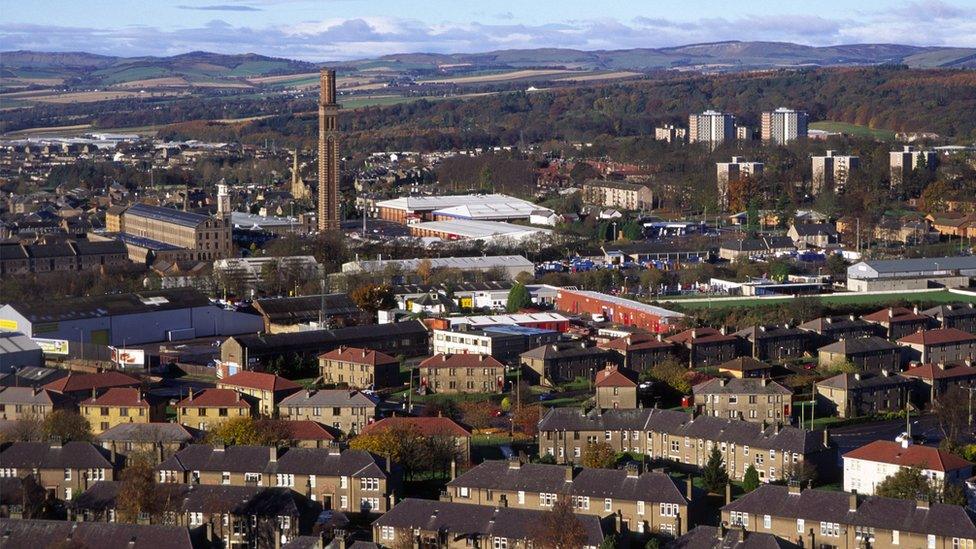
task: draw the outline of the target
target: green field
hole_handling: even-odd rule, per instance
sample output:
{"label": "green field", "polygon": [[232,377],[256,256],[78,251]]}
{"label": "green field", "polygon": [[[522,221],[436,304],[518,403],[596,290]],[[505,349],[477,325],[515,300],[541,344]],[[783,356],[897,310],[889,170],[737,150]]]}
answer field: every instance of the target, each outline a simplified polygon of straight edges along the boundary
{"label": "green field", "polygon": [[[869,295],[853,293],[849,294],[844,293],[816,296],[824,305],[869,305],[874,304],[880,306],[900,301],[913,301],[928,303],[976,302],[976,296],[971,296],[951,293],[947,291],[919,293],[898,293],[875,295]],[[742,307],[751,307],[781,304],[794,298],[788,297],[783,298],[763,299],[733,299],[721,298],[716,300],[695,302],[680,301],[675,303],[686,309]],[[663,301],[662,306],[667,307],[669,303]]]}
{"label": "green field", "polygon": [[864,137],[869,137],[886,141],[894,140],[894,132],[884,129],[875,129],[864,126],[844,122],[832,121],[817,121],[809,124],[809,128],[812,129],[834,132],[841,132],[855,136]]}

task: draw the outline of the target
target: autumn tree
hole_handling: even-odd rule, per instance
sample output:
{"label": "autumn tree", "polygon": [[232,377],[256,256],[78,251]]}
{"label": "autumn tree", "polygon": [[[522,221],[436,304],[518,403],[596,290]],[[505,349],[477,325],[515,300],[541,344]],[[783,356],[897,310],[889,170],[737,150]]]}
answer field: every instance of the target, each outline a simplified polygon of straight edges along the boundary
{"label": "autumn tree", "polygon": [[593,442],[587,444],[582,451],[581,463],[583,467],[608,469],[613,468],[616,464],[616,456],[615,452],[610,444],[603,442]]}
{"label": "autumn tree", "polygon": [[386,284],[379,285],[373,284],[364,284],[354,289],[350,294],[351,300],[361,309],[370,313],[375,313],[379,310],[393,308],[396,304],[392,288]]}
{"label": "autumn tree", "polygon": [[950,452],[955,452],[971,431],[969,427],[969,393],[959,386],[950,386],[945,392],[937,397],[933,405],[933,409],[944,438],[940,445],[944,449]]}
{"label": "autumn tree", "polygon": [[130,461],[121,474],[121,486],[118,494],[117,503],[118,520],[122,522],[135,523],[142,513],[154,518],[164,511],[167,489],[158,489],[155,469],[149,461],[143,460]]}
{"label": "autumn tree", "polygon": [[40,441],[44,440],[45,435],[44,426],[44,420],[39,416],[35,414],[27,414],[11,424],[10,428],[6,429],[0,433],[0,442],[18,442]]}
{"label": "autumn tree", "polygon": [[46,439],[56,439],[64,443],[72,441],[89,441],[93,440],[93,435],[88,421],[78,413],[66,410],[54,410],[45,417],[42,426],[42,430]]}
{"label": "autumn tree", "polygon": [[560,494],[548,512],[535,524],[534,533],[532,537],[533,547],[544,549],[573,549],[586,546],[588,538],[584,525],[574,513],[571,496]]}
{"label": "autumn tree", "polygon": [[918,467],[902,467],[895,474],[888,477],[877,486],[875,494],[879,496],[901,499],[916,500],[920,498],[930,501],[940,501],[942,492],[936,482],[926,477]]}
{"label": "autumn tree", "polygon": [[452,435],[448,433],[442,435],[434,434],[429,437],[413,426],[398,426],[385,429],[375,429],[357,436],[350,441],[349,447],[353,449],[367,451],[389,458],[403,467],[405,474],[410,475],[425,472],[443,472],[449,469],[451,461],[460,461],[460,455]]}
{"label": "autumn tree", "polygon": [[720,493],[729,481],[729,478],[724,460],[716,444],[711,450],[708,459],[704,468],[702,478],[704,486],[712,493]]}
{"label": "autumn tree", "polygon": [[416,269],[416,273],[420,278],[423,284],[428,284],[433,273],[433,269],[432,262],[427,258],[422,258],[418,263]]}
{"label": "autumn tree", "polygon": [[209,432],[207,436],[208,442],[212,444],[237,445],[254,445],[261,446],[280,445],[286,443],[290,438],[288,427],[283,421],[276,420],[254,419],[248,416],[232,418],[222,422]]}
{"label": "autumn tree", "polygon": [[787,463],[783,472],[783,480],[787,482],[796,482],[801,484],[811,484],[816,480],[818,473],[816,466],[811,462],[804,460],[793,463]]}
{"label": "autumn tree", "polygon": [[461,402],[459,406],[461,413],[461,417],[464,423],[473,428],[481,429],[489,427],[491,421],[498,409],[489,402],[484,401],[480,402],[469,402]]}
{"label": "autumn tree", "polygon": [[538,405],[527,406],[523,405],[520,409],[516,409],[512,414],[513,429],[518,433],[527,436],[533,437],[538,434],[538,424],[541,416],[540,413],[541,407]]}

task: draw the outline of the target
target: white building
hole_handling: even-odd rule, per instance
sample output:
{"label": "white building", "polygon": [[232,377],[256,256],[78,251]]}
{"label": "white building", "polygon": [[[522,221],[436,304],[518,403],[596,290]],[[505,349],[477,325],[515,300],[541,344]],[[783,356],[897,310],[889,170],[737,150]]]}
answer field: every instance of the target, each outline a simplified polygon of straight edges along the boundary
{"label": "white building", "polygon": [[949,484],[961,484],[972,475],[972,463],[937,448],[912,444],[908,441],[900,443],[891,441],[877,440],[843,455],[844,469],[844,490],[848,492],[855,491],[860,494],[874,495],[879,485],[886,479],[904,468],[915,467],[919,468],[924,476],[941,485]]}
{"label": "white building", "polygon": [[423,221],[454,219],[484,220],[495,221],[528,220],[533,213],[543,208],[531,202],[503,194],[486,194],[482,195],[455,195],[404,197],[376,202],[375,206],[382,219],[404,223]]}
{"label": "white building", "polygon": [[722,162],[716,163],[717,176],[718,196],[720,205],[725,211],[728,207],[729,203],[729,185],[742,180],[746,178],[755,177],[763,173],[764,165],[762,162],[752,162],[744,160],[743,157],[733,156],[730,162]]}
{"label": "white building", "polygon": [[313,256],[289,256],[285,257],[262,257],[228,258],[215,261],[213,268],[215,273],[219,276],[239,280],[248,286],[253,288],[267,281],[265,279],[271,272],[275,271],[305,280],[315,280],[321,278],[321,265],[317,263]]}
{"label": "white building", "polygon": [[890,175],[890,183],[892,187],[898,186],[915,170],[920,166],[922,166],[930,170],[934,170],[938,162],[937,152],[931,151],[916,150],[913,146],[907,145],[900,151],[893,151],[889,153]]}
{"label": "white building", "polygon": [[806,138],[808,129],[808,116],[806,112],[781,107],[771,112],[767,111],[761,114],[761,137],[763,141],[784,145],[799,138]]}
{"label": "white building", "polygon": [[931,282],[936,282],[948,287],[967,286],[969,277],[976,276],[976,256],[954,256],[956,257],[917,258],[863,261],[847,267],[847,290],[861,292],[865,291],[886,290],[891,291],[929,288]]}
{"label": "white building", "polygon": [[534,273],[535,267],[533,263],[521,255],[508,255],[504,256],[486,256],[433,258],[425,259],[421,258],[397,260],[359,260],[346,263],[342,265],[342,273],[383,273],[388,267],[404,272],[415,272],[422,262],[427,261],[432,269],[457,269],[463,271],[476,271],[485,272],[497,269],[505,271],[512,280],[522,272]]}
{"label": "white building", "polygon": [[828,150],[824,156],[815,156],[811,157],[812,171],[812,182],[811,187],[812,193],[816,195],[825,189],[840,190],[846,185],[851,171],[859,168],[859,157],[848,155],[835,155],[833,150]]}
{"label": "white building", "polygon": [[691,114],[689,118],[688,135],[689,142],[707,142],[714,146],[725,141],[732,141],[735,137],[735,120],[733,115],[711,110],[707,110],[700,114]]}
{"label": "white building", "polygon": [[482,221],[459,219],[454,219],[410,224],[410,231],[412,236],[424,238],[438,238],[445,241],[478,241],[487,243],[500,241],[515,242],[520,242],[551,234],[551,230],[497,221]]}

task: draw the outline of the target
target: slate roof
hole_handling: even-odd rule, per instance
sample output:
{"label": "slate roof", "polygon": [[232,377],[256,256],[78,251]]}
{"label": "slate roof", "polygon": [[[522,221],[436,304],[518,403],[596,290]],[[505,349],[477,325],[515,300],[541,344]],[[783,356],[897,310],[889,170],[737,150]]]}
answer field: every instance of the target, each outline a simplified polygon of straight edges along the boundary
{"label": "slate roof", "polygon": [[50,547],[62,545],[70,538],[73,543],[86,547],[102,547],[107,548],[128,547],[134,549],[190,549],[194,548],[189,531],[186,527],[97,522],[80,522],[49,520],[24,520],[0,519],[0,531],[3,535],[4,545],[11,547]]}
{"label": "slate roof", "polygon": [[924,534],[971,539],[976,538],[976,526],[963,507],[932,502],[927,509],[918,507],[915,501],[874,496],[860,499],[856,511],[850,511],[850,494],[843,492],[809,489],[797,494],[790,494],[787,486],[765,484],[725,506],[722,511],[736,511],[759,515],[768,514],[789,519],[802,518],[808,523],[824,521],[848,525],[890,529]]}
{"label": "slate roof", "polygon": [[822,334],[826,332],[844,331],[867,330],[876,325],[861,319],[850,316],[835,316],[833,317],[821,317],[799,324],[798,328]]}
{"label": "slate roof", "polygon": [[668,549],[799,549],[799,546],[770,534],[746,531],[742,529],[700,525],[667,545]]}
{"label": "slate roof", "polygon": [[816,383],[819,386],[848,390],[858,390],[905,385],[913,385],[913,380],[899,374],[892,374],[888,376],[864,373],[860,374],[848,373],[842,373]]}
{"label": "slate roof", "polygon": [[886,339],[876,336],[868,336],[870,337],[852,338],[848,339],[846,338],[819,348],[818,352],[837,353],[847,355],[851,355],[899,349],[899,346]]}
{"label": "slate roof", "polygon": [[194,228],[211,218],[207,216],[190,212],[186,212],[176,209],[139,203],[131,206],[125,210],[125,216],[136,216],[176,224],[181,226]]}
{"label": "slate roof", "polygon": [[372,398],[358,391],[345,389],[321,390],[309,389],[311,390],[300,390],[279,401],[279,407],[299,407],[310,406],[333,407],[375,407],[376,403]]}
{"label": "slate roof", "polygon": [[849,452],[843,455],[844,458],[856,459],[887,463],[905,467],[918,467],[924,469],[944,472],[970,468],[973,464],[955,455],[934,447],[912,444],[905,448],[898,442],[884,440],[877,440]]}
{"label": "slate roof", "polygon": [[489,355],[479,354],[438,354],[426,359],[419,364],[419,368],[504,368],[503,364],[493,357]]}
{"label": "slate roof", "polygon": [[795,224],[790,228],[794,229],[799,237],[818,236],[837,236],[837,232],[834,226],[828,223],[803,223],[799,224]]}
{"label": "slate roof", "polygon": [[543,345],[537,347],[521,353],[520,357],[546,360],[551,359],[567,359],[581,357],[598,356],[606,356],[608,351],[599,347],[589,346],[584,343],[575,341],[568,342],[559,342]]}
{"label": "slate roof", "polygon": [[751,394],[780,395],[792,395],[792,391],[786,387],[774,381],[752,378],[734,378],[730,379],[720,378],[714,378],[694,386],[691,391],[695,394]]}
{"label": "slate roof", "polygon": [[[223,448],[207,444],[192,444],[175,453],[157,466],[157,470],[194,471],[226,471],[233,472],[311,474],[327,476],[378,477],[386,476],[382,459],[368,452],[349,450],[338,453],[330,448],[289,448],[284,451],[262,446],[228,446]],[[272,451],[276,452],[276,458],[272,460]]]}
{"label": "slate roof", "polygon": [[972,303],[953,303],[940,305],[923,311],[923,314],[938,319],[956,317],[964,317],[976,315],[976,304]]}
{"label": "slate roof", "polygon": [[[391,526],[395,528],[405,528],[447,532],[454,537],[481,537],[488,536],[512,539],[534,539],[539,523],[546,517],[546,512],[542,511],[447,502],[431,500],[409,498],[403,500],[373,523],[374,527]],[[587,536],[587,545],[600,546],[604,537],[598,516],[578,514],[577,518],[582,524]]]}
{"label": "slate roof", "polygon": [[73,441],[60,445],[54,445],[44,442],[14,442],[0,452],[0,466],[11,468],[26,469],[60,469],[69,468],[78,469],[101,468],[110,469],[114,466],[109,460],[109,452],[89,442]]}
{"label": "slate roof", "polygon": [[664,432],[671,435],[734,443],[760,448],[794,452],[800,454],[812,453],[824,449],[821,438],[817,432],[786,426],[782,427],[771,426],[763,428],[763,424],[708,416],[699,416],[693,419],[691,414],[678,410],[649,409],[592,411],[584,415],[580,410],[568,408],[551,408],[539,423],[539,431],[607,431],[628,430]]}
{"label": "slate roof", "polygon": [[98,441],[165,442],[190,442],[196,439],[196,435],[185,427],[177,423],[159,422],[157,423],[125,423],[117,425],[95,436]]}
{"label": "slate roof", "polygon": [[567,469],[571,466],[528,463],[519,465],[517,461],[487,460],[476,466],[449,482],[447,486],[455,486],[482,489],[553,493],[601,498],[610,498],[634,501],[641,500],[655,502],[676,503],[682,505],[689,504],[683,495],[684,483],[680,485],[667,474],[655,472],[631,475],[627,470],[617,469],[573,468],[572,482],[566,480]]}
{"label": "slate roof", "polygon": [[803,338],[809,337],[809,332],[797,328],[774,325],[772,326],[753,326],[737,331],[734,335],[751,341],[776,338],[797,336]]}
{"label": "slate roof", "polygon": [[60,406],[70,403],[71,399],[61,394],[45,389],[36,389],[29,387],[4,387],[0,389],[0,404],[11,405],[21,404],[22,405],[41,405]]}
{"label": "slate roof", "polygon": [[428,334],[427,330],[423,323],[416,320],[373,325],[354,326],[329,330],[317,330],[302,332],[271,334],[250,334],[234,336],[231,338],[250,352],[286,352],[291,348],[300,348],[304,346],[317,345],[326,348],[331,344],[336,346],[349,342],[356,342],[360,344],[373,340],[381,340],[417,334]]}
{"label": "slate roof", "polygon": [[323,312],[324,316],[353,315],[362,313],[348,295],[349,294],[332,294],[291,297],[263,298],[254,301],[254,308],[272,323],[281,324],[294,324],[318,319]]}

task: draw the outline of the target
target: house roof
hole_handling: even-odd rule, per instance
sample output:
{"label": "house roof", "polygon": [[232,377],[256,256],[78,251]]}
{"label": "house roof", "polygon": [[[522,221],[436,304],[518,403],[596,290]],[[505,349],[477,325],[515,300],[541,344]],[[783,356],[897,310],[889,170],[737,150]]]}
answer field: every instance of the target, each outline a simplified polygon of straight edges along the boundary
{"label": "house roof", "polygon": [[87,547],[126,547],[164,549],[190,549],[194,547],[189,530],[185,527],[158,525],[148,525],[102,522],[81,522],[50,520],[0,519],[0,530],[3,534],[5,545],[12,547],[50,547],[65,543],[69,539],[74,543]]}
{"label": "house roof", "polygon": [[572,466],[531,463],[521,464],[516,460],[488,460],[474,467],[448,483],[448,486],[466,487],[480,489],[559,493],[597,498],[610,498],[626,500],[640,500],[688,505],[683,493],[684,483],[679,486],[675,480],[665,473],[647,472],[639,475],[620,469],[572,468],[572,480],[567,480],[568,471]]}
{"label": "house roof", "polygon": [[695,394],[741,394],[792,395],[792,391],[786,387],[774,381],[755,378],[714,378],[694,386],[691,391]]}
{"label": "house roof", "polygon": [[312,296],[264,298],[253,301],[255,309],[273,323],[280,324],[292,324],[318,319],[320,315],[327,317],[342,315],[356,315],[362,312],[351,299],[348,294],[321,294]]}
{"label": "house roof", "polygon": [[747,512],[758,516],[766,514],[791,519],[801,518],[809,522],[822,521],[857,526],[878,528],[941,536],[971,539],[976,538],[976,526],[963,507],[933,502],[926,507],[919,507],[915,501],[874,496],[859,500],[855,511],[850,511],[851,493],[813,489],[807,489],[798,494],[791,494],[787,486],[764,484],[757,489],[724,506],[721,511]]}
{"label": "house roof", "polygon": [[298,391],[281,400],[279,407],[321,406],[326,407],[365,407],[370,408],[375,407],[377,403],[371,397],[355,390],[342,389],[322,390],[309,389]]}
{"label": "house roof", "polygon": [[863,319],[871,322],[875,322],[883,324],[903,322],[908,322],[931,319],[928,316],[915,312],[915,310],[902,307],[888,307],[863,316]]}
{"label": "house roof", "polygon": [[490,355],[478,354],[438,354],[426,359],[419,364],[419,368],[504,368],[503,364]]}
{"label": "house roof", "polygon": [[89,442],[73,441],[60,445],[43,442],[14,442],[0,453],[0,462],[6,467],[29,469],[55,469],[74,468],[78,469],[99,468],[111,469],[113,465],[107,457],[108,452]]}
{"label": "house roof", "polygon": [[207,444],[191,444],[169,457],[157,466],[157,470],[194,471],[225,471],[236,472],[310,474],[328,476],[385,477],[384,464],[379,457],[364,451],[350,450],[339,452],[332,448],[288,448],[283,451],[274,447],[256,446],[215,446]]}
{"label": "house roof", "polygon": [[898,339],[897,342],[905,344],[936,345],[950,344],[976,341],[976,335],[954,328],[943,328],[939,329],[923,330]]}
{"label": "house roof", "polygon": [[177,402],[176,407],[240,407],[249,408],[251,405],[249,400],[239,392],[232,389],[223,389],[207,388],[188,396]]}
{"label": "house roof", "polygon": [[2,387],[0,390],[0,403],[7,405],[15,404],[28,405],[45,405],[58,406],[69,403],[71,399],[61,394],[53,392],[47,389],[37,389],[30,387]]}
{"label": "house roof", "polygon": [[876,325],[852,316],[845,316],[821,317],[803,323],[798,325],[798,328],[819,333],[845,331],[866,331],[872,329],[877,329]]}
{"label": "house roof", "polygon": [[976,304],[971,303],[954,303],[941,305],[922,311],[925,315],[939,319],[955,317],[959,317],[976,316]]}
{"label": "house roof", "polygon": [[899,443],[885,440],[877,440],[849,452],[843,455],[844,458],[856,459],[893,464],[903,467],[918,467],[922,469],[944,472],[970,468],[973,464],[957,456],[934,447],[912,444],[905,448]]}
{"label": "house roof", "polygon": [[336,436],[328,427],[317,422],[309,420],[283,420],[279,423],[287,433],[287,438],[292,440],[301,441],[313,440],[322,441],[330,441],[335,440]]}
{"label": "house roof", "polygon": [[297,383],[279,376],[270,373],[242,370],[235,374],[218,381],[220,386],[232,386],[263,390],[272,392],[297,390],[301,388]]}
{"label": "house roof", "polygon": [[809,332],[788,326],[770,325],[772,326],[760,325],[756,325],[737,331],[734,335],[744,338],[750,341],[754,341],[757,339],[768,339],[784,337],[799,337],[806,338],[810,336]]}
{"label": "house roof", "polygon": [[177,423],[161,422],[154,423],[125,423],[117,425],[96,436],[97,441],[126,441],[141,442],[145,441],[160,442],[190,442],[196,439],[195,434],[183,426]]}
{"label": "house roof", "polygon": [[849,355],[894,350],[901,348],[887,339],[875,336],[868,337],[852,338],[846,338],[819,348],[818,352],[837,353]]}
{"label": "house roof", "polygon": [[763,424],[702,415],[693,418],[691,414],[682,411],[646,408],[625,410],[615,409],[601,411],[595,410],[585,414],[578,409],[566,408],[551,408],[539,423],[540,431],[595,431],[600,432],[609,430],[652,431],[722,442],[728,442],[760,448],[794,452],[800,454],[812,453],[824,449],[819,433],[787,426],[770,425],[764,428]]}
{"label": "house roof", "polygon": [[879,375],[868,373],[842,373],[818,382],[816,386],[821,386],[839,389],[852,390],[868,389],[912,384],[912,380],[900,374]]}
{"label": "house roof", "polygon": [[733,335],[726,335],[713,328],[705,327],[701,328],[696,328],[685,330],[664,339],[670,342],[687,345],[687,344],[726,341],[736,341],[737,338]]}
{"label": "house roof", "polygon": [[149,408],[149,403],[140,388],[118,387],[109,389],[103,393],[98,395],[94,398],[90,397],[79,403],[82,405],[115,406],[136,407]]}
{"label": "house roof", "polygon": [[751,371],[767,370],[772,368],[771,365],[749,356],[742,357],[738,357],[723,363],[718,366],[718,370],[726,370],[746,372]]}
{"label": "house roof", "polygon": [[366,426],[363,430],[363,434],[390,429],[416,429],[425,436],[441,436],[448,435],[456,437],[470,437],[472,432],[448,417],[413,417],[395,416],[382,419]]}
{"label": "house roof", "polygon": [[595,387],[636,387],[637,383],[631,378],[636,377],[629,372],[622,371],[621,369],[614,367],[612,368],[608,367],[596,373]]}
{"label": "house roof", "polygon": [[818,236],[837,236],[838,233],[833,225],[828,223],[802,223],[792,225],[791,230],[796,232],[799,237]]}
{"label": "house roof", "polygon": [[649,334],[638,333],[634,333],[626,336],[611,340],[598,345],[599,347],[620,352],[625,352],[650,349],[663,348],[670,348],[674,346],[673,342],[663,340]]}
{"label": "house roof", "polygon": [[597,356],[607,356],[609,351],[598,347],[588,345],[586,342],[576,341],[564,341],[542,345],[521,353],[520,357],[538,359],[544,360],[549,359],[567,359],[580,357]]}
{"label": "house roof", "polygon": [[320,359],[334,360],[356,364],[361,364],[373,366],[388,364],[398,364],[398,360],[390,355],[381,352],[363,348],[340,346],[340,347],[319,355]]}
{"label": "house roof", "polygon": [[799,549],[798,545],[770,534],[758,532],[749,532],[742,529],[699,525],[667,545],[672,549]]}
{"label": "house roof", "polygon": [[958,365],[930,364],[921,365],[907,369],[903,373],[904,376],[931,380],[934,379],[941,379],[961,377],[972,377],[976,378],[976,367],[959,364]]}
{"label": "house roof", "polygon": [[95,389],[106,389],[114,387],[138,387],[141,382],[137,379],[120,372],[108,371],[99,373],[73,373],[44,385],[44,388],[59,393],[69,393],[85,391],[89,392]]}
{"label": "house roof", "polygon": [[[446,531],[452,536],[487,536],[514,539],[533,539],[540,523],[545,519],[547,513],[544,511],[440,501],[434,500],[408,498],[403,500],[373,523],[374,527],[390,526],[396,528],[420,529],[426,531]],[[576,514],[587,536],[586,544],[590,546],[600,546],[604,537],[599,517],[592,515]]]}

